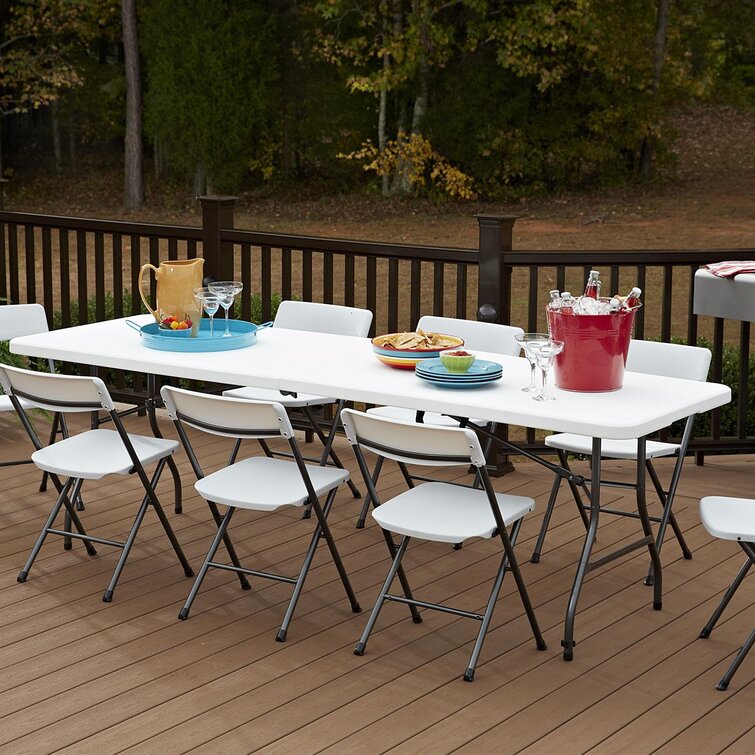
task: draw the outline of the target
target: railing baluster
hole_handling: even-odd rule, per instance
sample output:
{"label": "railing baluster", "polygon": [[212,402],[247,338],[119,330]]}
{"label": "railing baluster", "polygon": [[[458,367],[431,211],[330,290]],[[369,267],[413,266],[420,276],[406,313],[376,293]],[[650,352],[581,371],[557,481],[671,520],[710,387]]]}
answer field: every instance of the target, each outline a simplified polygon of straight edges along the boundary
{"label": "railing baluster", "polygon": [[695,274],[698,268],[694,265],[689,267],[689,282],[688,305],[687,340],[688,345],[697,345],[698,321],[698,317],[693,313],[694,305],[694,284]]}
{"label": "railing baluster", "polygon": [[334,273],[333,266],[333,255],[330,251],[323,254],[323,303],[329,304],[333,304],[333,277]]}
{"label": "railing baluster", "polygon": [[668,343],[671,339],[671,321],[673,288],[673,266],[664,264],[663,277],[662,310],[662,317],[661,340]]}
{"label": "railing baluster", "polygon": [[[141,266],[141,237],[133,233],[130,238],[130,269],[132,300],[132,309],[131,314],[135,315],[140,313],[142,309],[141,298],[139,294],[138,278]],[[149,287],[154,288],[153,284]]]}
{"label": "railing baluster", "polygon": [[102,232],[95,232],[94,238],[95,262],[95,310],[96,318],[99,322],[105,319],[105,299],[106,295],[105,286],[105,263],[104,236]]}
{"label": "railing baluster", "polygon": [[[712,362],[713,366],[713,382],[721,383],[723,367],[724,320],[720,318],[714,318],[714,337]],[[719,439],[721,436],[721,408],[715,408],[711,414],[711,419],[712,439]]]}
{"label": "railing baluster", "polygon": [[443,316],[444,312],[445,278],[444,264],[441,262],[432,263],[434,276],[433,281],[433,315],[438,316]]}
{"label": "railing baluster", "polygon": [[355,302],[355,257],[351,254],[345,255],[344,266],[344,306],[353,307]]}
{"label": "railing baluster", "polygon": [[8,224],[8,241],[9,263],[10,289],[10,303],[15,304],[21,303],[19,287],[18,244],[18,225],[14,223]]}
{"label": "railing baluster", "polygon": [[421,260],[412,259],[411,264],[410,273],[410,329],[415,330],[421,315]]}
{"label": "railing baluster", "polygon": [[88,322],[88,278],[87,255],[87,240],[85,231],[76,231],[77,260],[77,287],[78,309],[79,324],[84,324]]}
{"label": "railing baluster", "polygon": [[268,322],[271,318],[272,289],[271,280],[271,248],[268,246],[262,246],[261,251],[261,287],[262,309],[262,318],[263,322]]}
{"label": "railing baluster", "polygon": [[305,301],[312,301],[312,278],[313,264],[311,251],[303,251],[302,256],[302,299]]}
{"label": "railing baluster", "polygon": [[117,318],[124,316],[123,303],[123,278],[122,235],[119,233],[114,233],[112,237],[113,290],[114,316]]}
{"label": "railing baluster", "polygon": [[197,258],[197,241],[192,239],[187,242],[187,259],[193,259]]}
{"label": "railing baluster", "polygon": [[71,323],[71,300],[70,277],[70,261],[69,234],[66,229],[59,229],[59,257],[60,263],[59,268],[61,293],[60,297],[61,307],[61,319],[63,327],[69,327]]}
{"label": "railing baluster", "polygon": [[7,249],[6,242],[7,224],[0,222],[0,303],[7,303],[8,292],[7,283],[7,268],[6,259]]}
{"label": "railing baluster", "polygon": [[178,240],[174,238],[168,238],[168,260],[173,261],[178,260]]}
{"label": "railing baluster", "polygon": [[457,263],[456,268],[456,312],[455,316],[460,319],[466,319],[467,315],[467,265],[464,263]]}
{"label": "railing baluster", "polygon": [[749,368],[750,346],[750,321],[741,321],[740,326],[739,365],[739,374],[737,416],[737,434],[740,439],[747,439],[749,400]]}
{"label": "railing baluster", "polygon": [[388,262],[388,319],[387,330],[391,333],[397,332],[399,328],[399,260],[395,258],[390,258]]}
{"label": "railing baluster", "polygon": [[620,267],[617,265],[612,265],[610,271],[610,291],[602,293],[605,296],[612,296],[615,294],[623,295],[620,287]]}
{"label": "railing baluster", "polygon": [[281,295],[283,300],[290,300],[292,291],[292,256],[290,248],[283,248],[281,256],[281,273],[282,277],[281,290]]}
{"label": "railing baluster", "polygon": [[49,327],[52,328],[52,320],[54,304],[53,293],[53,281],[54,271],[52,261],[52,229],[48,226],[42,227],[42,266],[43,288],[43,302]]}
{"label": "railing baluster", "polygon": [[366,268],[367,273],[366,282],[366,307],[374,313],[373,320],[371,324],[370,333],[371,337],[375,335],[377,316],[377,261],[375,257],[368,257]]}
{"label": "railing baluster", "polygon": [[250,321],[252,316],[251,309],[252,294],[251,289],[252,270],[251,253],[251,246],[248,244],[242,244],[240,248],[241,260],[241,281],[244,286],[243,292],[241,296],[241,318],[246,321]]}
{"label": "railing baluster", "polygon": [[530,332],[538,332],[538,290],[539,282],[538,267],[532,264],[529,268],[528,304],[527,329]]}
{"label": "railing baluster", "polygon": [[33,226],[29,225],[24,225],[25,255],[25,266],[26,296],[25,301],[28,303],[36,303],[36,271],[35,248],[35,230]]}
{"label": "railing baluster", "polygon": [[[644,334],[645,314],[646,306],[644,305],[635,313],[634,337],[638,339],[644,339]],[[637,285],[643,293],[643,298],[646,304],[648,300],[646,288],[646,265],[637,265]]]}
{"label": "railing baluster", "polygon": [[566,288],[565,275],[565,265],[557,265],[556,270],[556,287],[559,292],[563,292]]}

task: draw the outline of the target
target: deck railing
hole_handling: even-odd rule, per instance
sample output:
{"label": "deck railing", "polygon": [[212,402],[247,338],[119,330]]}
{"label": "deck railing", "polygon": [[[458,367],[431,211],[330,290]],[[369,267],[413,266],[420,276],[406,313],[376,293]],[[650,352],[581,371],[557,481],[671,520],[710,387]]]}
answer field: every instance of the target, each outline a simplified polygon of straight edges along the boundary
{"label": "deck railing", "polygon": [[[517,324],[531,331],[545,329],[545,303],[550,289],[581,291],[590,268],[602,270],[605,290],[626,293],[634,284],[642,287],[644,305],[638,314],[634,336],[695,343],[703,337],[713,350],[711,379],[719,381],[727,375],[734,391],[734,404],[712,412],[704,436],[697,435],[691,447],[699,452],[755,450],[751,416],[755,416],[755,393],[749,364],[753,346],[750,324],[696,316],[692,310],[694,272],[701,264],[726,259],[752,259],[754,249],[513,251],[514,216],[478,216],[479,248],[467,249],[345,240],[234,229],[234,197],[203,197],[201,227],[62,217],[0,210],[0,299],[12,302],[43,302],[52,326],[128,315],[142,311],[137,290],[138,273],[143,263],[204,256],[206,276],[242,279],[247,295],[242,298],[242,317],[251,317],[253,295],[262,320],[269,319],[277,298],[293,298],[366,307],[374,312],[373,333],[413,329],[422,313]],[[130,381],[120,374],[117,387],[125,393],[127,382],[139,393],[144,389],[140,376]],[[739,353],[739,366],[733,380],[727,360],[734,351]],[[538,435],[528,430],[527,443],[538,446]]]}

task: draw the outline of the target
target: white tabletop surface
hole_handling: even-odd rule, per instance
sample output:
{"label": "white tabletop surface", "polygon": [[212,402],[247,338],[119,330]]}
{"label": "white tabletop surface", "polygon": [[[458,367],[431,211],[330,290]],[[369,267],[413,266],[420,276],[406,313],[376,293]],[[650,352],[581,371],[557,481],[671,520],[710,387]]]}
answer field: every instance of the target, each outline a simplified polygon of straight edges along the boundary
{"label": "white tabletop surface", "polygon": [[755,274],[739,274],[731,278],[722,278],[714,275],[702,267],[696,272],[694,282],[694,294],[693,313],[699,315],[706,315],[729,319],[755,322]]}
{"label": "white tabletop surface", "polygon": [[[261,331],[254,346],[234,351],[187,354],[152,350],[142,346],[139,334],[120,319],[17,338],[10,343],[12,353],[175,377],[319,394],[373,404],[384,404],[467,417],[477,417],[514,425],[607,438],[628,439],[652,433],[695,412],[707,411],[731,401],[731,390],[725,385],[627,373],[622,390],[605,393],[577,393],[553,389],[554,401],[536,402],[520,389],[529,382],[529,366],[525,359],[478,352],[478,357],[503,364],[503,378],[487,386],[468,390],[443,389],[422,380],[410,371],[389,368],[375,359],[368,339],[272,328]],[[144,324],[153,320],[150,316],[128,318]]]}

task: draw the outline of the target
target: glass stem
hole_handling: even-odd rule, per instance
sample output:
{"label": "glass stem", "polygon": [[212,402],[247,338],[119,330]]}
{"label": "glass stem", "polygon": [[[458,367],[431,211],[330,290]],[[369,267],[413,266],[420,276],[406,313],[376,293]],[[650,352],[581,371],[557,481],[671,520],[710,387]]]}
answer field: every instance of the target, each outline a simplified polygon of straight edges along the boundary
{"label": "glass stem", "polygon": [[213,336],[214,324],[214,315],[210,315],[210,338],[214,337]]}
{"label": "glass stem", "polygon": [[225,329],[224,336],[228,336],[230,335],[229,324],[229,309],[228,307],[224,307],[225,311]]}
{"label": "glass stem", "polygon": [[534,362],[530,362],[530,367],[531,371],[530,380],[529,392],[535,393],[536,387],[536,366]]}
{"label": "glass stem", "polygon": [[541,395],[543,399],[548,399],[547,390],[547,383],[548,369],[541,367],[542,381]]}

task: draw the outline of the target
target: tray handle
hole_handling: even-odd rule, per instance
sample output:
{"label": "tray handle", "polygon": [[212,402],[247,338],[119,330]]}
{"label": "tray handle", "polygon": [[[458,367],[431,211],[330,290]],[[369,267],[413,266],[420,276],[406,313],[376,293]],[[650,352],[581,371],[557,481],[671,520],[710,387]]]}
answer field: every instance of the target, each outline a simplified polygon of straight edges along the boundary
{"label": "tray handle", "polygon": [[135,322],[127,319],[125,322],[132,329],[136,331],[141,334],[141,326]]}

